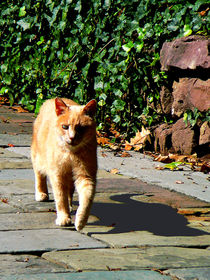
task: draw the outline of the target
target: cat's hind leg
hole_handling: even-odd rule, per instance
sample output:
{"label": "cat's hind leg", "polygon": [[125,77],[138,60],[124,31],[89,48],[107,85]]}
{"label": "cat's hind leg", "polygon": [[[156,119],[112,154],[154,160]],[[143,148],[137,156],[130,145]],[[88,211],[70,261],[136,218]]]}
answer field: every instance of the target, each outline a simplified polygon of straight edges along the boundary
{"label": "cat's hind leg", "polygon": [[86,225],[89,215],[91,206],[94,198],[95,192],[95,183],[93,182],[89,179],[85,179],[81,180],[77,180],[76,182],[76,185],[77,191],[79,195],[79,206],[76,213],[75,223],[75,227],[77,231],[79,231]]}
{"label": "cat's hind leg", "polygon": [[47,186],[47,180],[46,176],[42,174],[38,171],[35,171],[34,169],[35,177],[35,200],[38,201],[48,201],[49,199],[48,191]]}

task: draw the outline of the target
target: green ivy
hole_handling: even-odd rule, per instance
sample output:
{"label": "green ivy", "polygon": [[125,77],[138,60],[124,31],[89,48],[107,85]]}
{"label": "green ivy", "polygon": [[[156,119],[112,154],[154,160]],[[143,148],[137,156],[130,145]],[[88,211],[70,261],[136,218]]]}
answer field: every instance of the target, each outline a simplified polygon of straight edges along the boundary
{"label": "green ivy", "polygon": [[85,103],[92,98],[96,98],[98,102],[98,124],[105,129],[110,123],[110,119],[123,131],[130,133],[136,131],[143,122],[150,126],[164,117],[159,110],[159,94],[161,86],[167,82],[167,75],[160,71],[160,62],[159,53],[164,41],[170,41],[175,38],[192,34],[207,34],[209,29],[209,13],[207,9],[210,2],[205,0],[194,1],[190,0],[132,0],[128,1],[114,0],[40,0],[36,1],[28,0],[2,0],[0,4],[0,29],[1,83],[0,94],[8,96],[11,104],[16,101],[37,113],[44,100],[57,96],[65,96],[81,103]]}

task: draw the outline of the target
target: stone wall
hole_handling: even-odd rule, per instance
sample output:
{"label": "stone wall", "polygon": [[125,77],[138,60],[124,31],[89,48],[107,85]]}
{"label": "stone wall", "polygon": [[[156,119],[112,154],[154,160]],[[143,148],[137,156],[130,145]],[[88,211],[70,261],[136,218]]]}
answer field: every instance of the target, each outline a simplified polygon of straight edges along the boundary
{"label": "stone wall", "polygon": [[195,152],[202,154],[208,154],[210,145],[210,124],[207,122],[197,124],[192,128],[189,124],[186,126],[183,120],[184,113],[189,109],[193,111],[196,107],[201,112],[207,112],[210,108],[210,39],[202,36],[190,36],[188,37],[180,38],[170,42],[165,42],[162,47],[160,55],[161,69],[167,72],[172,81],[171,89],[163,86],[160,95],[162,110],[164,114],[171,114],[175,122],[171,125],[165,124],[160,125],[154,132],[155,138],[155,151],[165,155],[171,152],[186,154],[191,154]]}

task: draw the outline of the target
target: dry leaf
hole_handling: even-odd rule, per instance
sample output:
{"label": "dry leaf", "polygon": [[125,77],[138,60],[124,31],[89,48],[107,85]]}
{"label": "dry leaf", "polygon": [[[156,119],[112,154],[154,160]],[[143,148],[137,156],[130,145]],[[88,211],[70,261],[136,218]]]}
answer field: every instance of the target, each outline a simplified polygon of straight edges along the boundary
{"label": "dry leaf", "polygon": [[126,151],[122,152],[123,153],[119,156],[122,157],[133,157],[127,152]]}
{"label": "dry leaf", "polygon": [[8,198],[0,198],[0,201],[6,204],[8,204]]}
{"label": "dry leaf", "polygon": [[14,147],[14,145],[10,143],[8,143],[9,148],[10,147]]}
{"label": "dry leaf", "polygon": [[141,132],[138,130],[135,136],[135,137],[130,139],[130,143],[126,141],[125,147],[126,150],[130,150],[133,147],[135,151],[138,151],[142,149],[145,145],[147,141],[151,144],[151,140],[150,136],[151,132],[147,129],[145,129],[142,125],[142,129]]}
{"label": "dry leaf", "polygon": [[112,169],[110,171],[111,174],[118,174],[119,172],[120,171],[116,168]]}
{"label": "dry leaf", "polygon": [[132,145],[130,145],[126,140],[125,148],[123,148],[127,151],[130,151],[132,149]]}
{"label": "dry leaf", "polygon": [[210,171],[210,163],[204,162],[200,168],[200,172],[209,173]]}
{"label": "dry leaf", "polygon": [[97,137],[97,142],[98,144],[103,146],[107,144],[110,144],[110,142],[108,138],[104,137]]}
{"label": "dry leaf", "polygon": [[23,113],[28,112],[28,111],[24,109],[20,106],[13,106],[11,107],[12,109],[17,111],[17,113]]}
{"label": "dry leaf", "polygon": [[101,150],[101,154],[103,157],[107,157],[107,155],[102,151]]}
{"label": "dry leaf", "polygon": [[157,156],[154,160],[155,161],[166,163],[171,163],[172,161],[173,160],[168,157],[170,156],[162,156],[161,154]]}
{"label": "dry leaf", "polygon": [[178,184],[184,184],[184,182],[182,181],[177,180],[175,183]]}
{"label": "dry leaf", "polygon": [[205,16],[209,9],[209,6],[207,9],[200,12],[198,12],[201,16]]}
{"label": "dry leaf", "polygon": [[164,167],[158,166],[156,167],[155,168],[155,169],[160,170],[164,170]]}

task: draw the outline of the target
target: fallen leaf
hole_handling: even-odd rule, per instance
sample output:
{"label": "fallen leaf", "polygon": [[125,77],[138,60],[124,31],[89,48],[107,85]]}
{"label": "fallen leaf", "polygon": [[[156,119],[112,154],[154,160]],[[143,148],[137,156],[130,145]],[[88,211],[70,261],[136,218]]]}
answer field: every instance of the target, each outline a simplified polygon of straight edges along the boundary
{"label": "fallen leaf", "polygon": [[0,198],[0,201],[6,204],[8,204],[8,198]]}
{"label": "fallen leaf", "polygon": [[0,115],[0,120],[5,123],[9,123],[10,121],[7,117],[7,120],[5,117],[1,116]]}
{"label": "fallen leaf", "polygon": [[210,163],[205,162],[201,165],[200,170],[200,172],[209,173],[210,171]]}
{"label": "fallen leaf", "polygon": [[102,151],[101,150],[101,154],[103,157],[107,157],[107,155]]}
{"label": "fallen leaf", "polygon": [[171,163],[172,161],[173,160],[168,157],[170,156],[162,156],[161,154],[157,156],[154,160],[155,161],[166,163]]}
{"label": "fallen leaf", "polygon": [[183,162],[172,162],[163,166],[165,167],[163,168],[167,168],[173,171],[175,169],[179,169],[179,165],[183,164]]}
{"label": "fallen leaf", "polygon": [[10,147],[14,147],[14,145],[10,143],[8,143],[9,148]]}
{"label": "fallen leaf", "polygon": [[17,113],[23,113],[28,112],[28,111],[24,109],[20,106],[13,106],[11,107],[12,109],[17,111]]}
{"label": "fallen leaf", "polygon": [[198,12],[201,16],[205,16],[209,9],[209,6],[207,9],[200,12]]}
{"label": "fallen leaf", "polygon": [[103,146],[107,144],[110,144],[110,140],[108,138],[104,137],[97,137],[97,142],[98,144]]}
{"label": "fallen leaf", "polygon": [[119,172],[120,171],[116,168],[112,169],[110,171],[111,174],[118,174]]}
{"label": "fallen leaf", "polygon": [[210,208],[178,208],[178,214],[187,215],[194,215],[199,216],[205,214],[210,214]]}
{"label": "fallen leaf", "polygon": [[127,153],[129,152],[123,151],[125,152],[121,152],[123,153],[119,156],[122,157],[132,157],[131,154]]}
{"label": "fallen leaf", "polygon": [[132,145],[130,145],[126,140],[125,148],[123,148],[127,151],[130,151],[132,149]]}
{"label": "fallen leaf", "polygon": [[158,166],[156,166],[155,169],[160,170],[164,170],[164,167]]}

